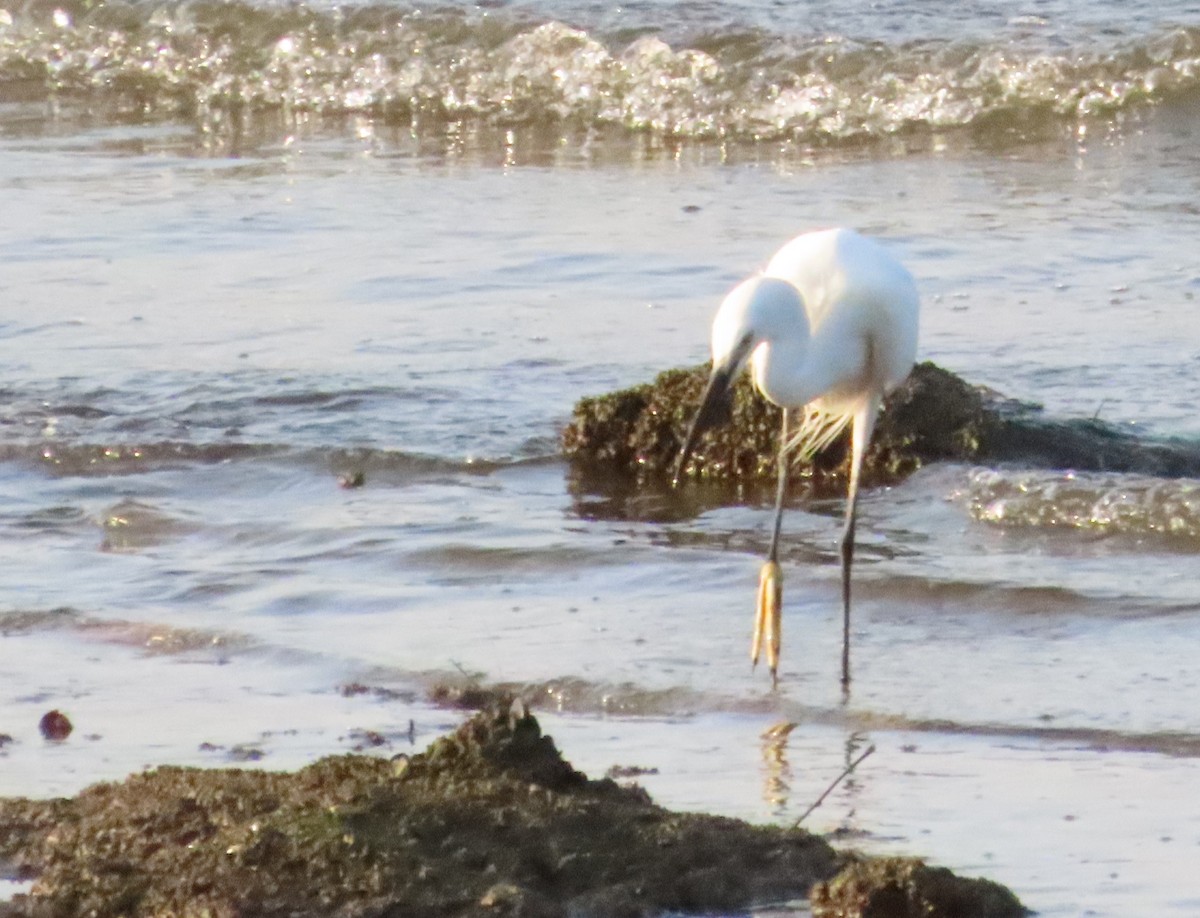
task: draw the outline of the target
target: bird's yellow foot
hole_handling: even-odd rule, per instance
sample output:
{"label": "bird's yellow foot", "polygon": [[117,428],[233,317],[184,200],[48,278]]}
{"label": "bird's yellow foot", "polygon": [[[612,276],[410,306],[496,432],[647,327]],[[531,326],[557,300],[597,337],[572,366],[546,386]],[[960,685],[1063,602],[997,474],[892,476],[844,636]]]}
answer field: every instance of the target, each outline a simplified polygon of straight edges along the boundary
{"label": "bird's yellow foot", "polygon": [[761,648],[765,645],[767,663],[774,682],[776,678],[780,647],[782,596],[782,573],[777,561],[766,561],[761,569],[757,600],[757,605],[751,652],[752,664],[757,665]]}

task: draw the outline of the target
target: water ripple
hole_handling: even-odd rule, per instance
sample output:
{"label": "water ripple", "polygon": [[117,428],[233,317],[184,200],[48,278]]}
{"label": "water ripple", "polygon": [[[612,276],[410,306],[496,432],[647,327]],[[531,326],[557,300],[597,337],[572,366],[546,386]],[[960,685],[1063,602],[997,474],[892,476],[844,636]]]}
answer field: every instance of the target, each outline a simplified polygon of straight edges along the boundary
{"label": "water ripple", "polygon": [[716,141],[782,139],[811,144],[840,144],[913,132],[969,128],[992,137],[1043,130],[1046,124],[1110,117],[1114,112],[1200,90],[1200,29],[1176,28],[1106,46],[1095,41],[1055,48],[1009,40],[927,40],[893,44],[826,33],[776,34],[754,27],[733,29],[736,41],[716,34],[692,35],[688,46],[643,31],[635,37],[495,11],[482,17],[446,10],[436,13],[398,7],[367,7],[329,12],[302,5],[260,7],[243,2],[195,2],[172,6],[24,9],[0,23],[0,93],[39,84],[64,101],[79,95],[129,114],[181,116],[211,134],[240,131],[247,115],[257,112],[363,114],[438,136],[450,125],[472,123],[507,128],[567,125]]}

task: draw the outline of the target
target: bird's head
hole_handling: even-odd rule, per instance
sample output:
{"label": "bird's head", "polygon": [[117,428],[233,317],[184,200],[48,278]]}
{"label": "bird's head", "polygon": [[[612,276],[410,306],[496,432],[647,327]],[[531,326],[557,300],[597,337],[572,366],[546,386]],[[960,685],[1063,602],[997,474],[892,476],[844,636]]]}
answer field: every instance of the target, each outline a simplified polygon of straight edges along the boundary
{"label": "bird's head", "polygon": [[698,410],[689,430],[674,471],[673,484],[677,485],[700,435],[712,428],[729,422],[732,417],[732,390],[738,375],[762,344],[801,332],[807,339],[808,327],[801,295],[794,285],[781,279],[755,276],[741,283],[728,294],[719,308],[712,327],[712,371]]}

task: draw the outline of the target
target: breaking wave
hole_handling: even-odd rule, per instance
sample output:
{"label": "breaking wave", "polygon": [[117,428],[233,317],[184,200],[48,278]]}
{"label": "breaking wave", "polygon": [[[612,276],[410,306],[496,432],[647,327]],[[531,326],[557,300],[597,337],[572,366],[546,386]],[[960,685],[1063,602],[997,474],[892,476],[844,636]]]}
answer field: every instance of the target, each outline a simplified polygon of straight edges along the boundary
{"label": "breaking wave", "polygon": [[1092,473],[977,470],[973,472],[963,497],[973,516],[982,521],[1007,527],[1071,529],[1138,538],[1149,536],[1200,544],[1200,481]]}
{"label": "breaking wave", "polygon": [[0,9],[0,100],[51,98],[99,101],[126,118],[167,117],[191,119],[204,131],[219,131],[252,114],[363,115],[422,134],[466,123],[499,128],[563,126],[706,140],[784,140],[810,144],[836,144],[911,133],[969,128],[1010,134],[1095,118],[1195,91],[1200,83],[1200,29],[1179,27],[1105,48],[1095,42],[1052,49],[1011,42],[922,40],[898,45],[825,34],[805,36],[771,34],[756,26],[697,36],[673,46],[656,34],[604,33],[493,9],[487,14],[378,5],[332,9],[198,0],[170,5],[115,4]]}

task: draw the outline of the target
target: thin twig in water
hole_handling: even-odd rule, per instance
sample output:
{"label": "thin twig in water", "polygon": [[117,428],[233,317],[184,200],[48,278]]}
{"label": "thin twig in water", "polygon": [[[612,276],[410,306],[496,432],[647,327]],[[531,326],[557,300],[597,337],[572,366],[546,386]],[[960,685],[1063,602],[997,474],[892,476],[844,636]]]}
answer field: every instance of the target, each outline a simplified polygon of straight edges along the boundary
{"label": "thin twig in water", "polygon": [[478,674],[473,674],[467,671],[462,664],[455,660],[451,659],[450,663],[471,686],[479,686]]}
{"label": "thin twig in water", "polygon": [[872,744],[845,768],[842,772],[809,807],[796,821],[794,825],[798,827],[813,811],[819,807],[833,790],[847,777],[870,755],[875,752],[876,747]]}

